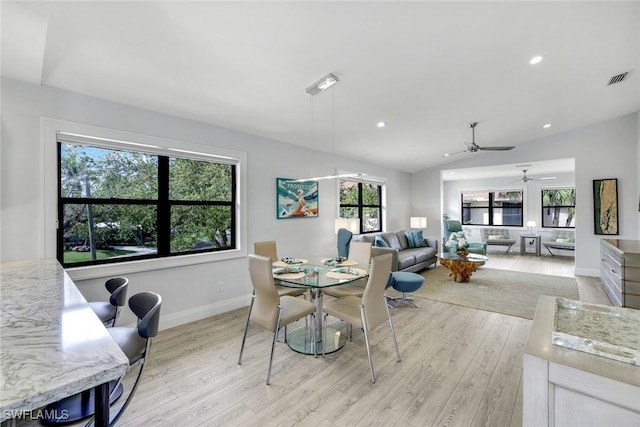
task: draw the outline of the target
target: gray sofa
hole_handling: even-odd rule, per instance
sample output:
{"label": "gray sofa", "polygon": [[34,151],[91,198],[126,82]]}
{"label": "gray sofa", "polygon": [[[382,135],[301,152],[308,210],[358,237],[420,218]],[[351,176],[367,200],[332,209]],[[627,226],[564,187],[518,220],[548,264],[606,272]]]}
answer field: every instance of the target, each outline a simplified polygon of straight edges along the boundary
{"label": "gray sofa", "polygon": [[[393,257],[392,271],[396,271],[417,272],[437,263],[438,243],[436,239],[424,239],[426,246],[422,247],[410,248],[407,239],[405,232],[410,230],[401,230],[396,232],[374,233],[370,234],[354,235],[352,241],[364,241],[372,243],[372,256],[375,256],[387,253],[391,253]],[[377,246],[380,240],[384,241],[386,247]],[[378,236],[378,242],[375,241]]]}

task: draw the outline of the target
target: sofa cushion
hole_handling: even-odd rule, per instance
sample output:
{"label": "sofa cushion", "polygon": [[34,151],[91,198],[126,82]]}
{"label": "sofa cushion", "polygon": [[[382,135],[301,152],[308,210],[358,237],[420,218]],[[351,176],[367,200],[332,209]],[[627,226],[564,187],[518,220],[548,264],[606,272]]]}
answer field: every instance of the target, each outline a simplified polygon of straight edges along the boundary
{"label": "sofa cushion", "polygon": [[373,243],[376,237],[379,237],[379,234],[362,234],[358,235],[354,235],[353,239],[351,240],[356,241],[360,241]]}
{"label": "sofa cushion", "polygon": [[414,249],[408,249],[400,253],[400,257],[407,256],[412,256],[414,259],[416,264],[426,261],[434,255],[429,253],[431,251],[426,251],[422,248],[416,248]]}
{"label": "sofa cushion", "polygon": [[415,248],[426,247],[426,243],[423,236],[423,232],[421,231],[407,231],[405,232],[408,248]]}
{"label": "sofa cushion", "polygon": [[382,233],[381,236],[387,244],[389,248],[390,247],[394,249],[401,250],[401,245],[396,234],[397,233],[389,232],[387,233]]}
{"label": "sofa cushion", "polygon": [[398,251],[398,270],[402,270],[406,268],[410,267],[416,264],[416,260],[414,255],[412,254],[410,250],[406,250],[402,251]]}
{"label": "sofa cushion", "polygon": [[400,250],[404,250],[410,247],[409,246],[408,244],[405,230],[401,230],[401,231],[396,232],[396,235],[400,244]]}

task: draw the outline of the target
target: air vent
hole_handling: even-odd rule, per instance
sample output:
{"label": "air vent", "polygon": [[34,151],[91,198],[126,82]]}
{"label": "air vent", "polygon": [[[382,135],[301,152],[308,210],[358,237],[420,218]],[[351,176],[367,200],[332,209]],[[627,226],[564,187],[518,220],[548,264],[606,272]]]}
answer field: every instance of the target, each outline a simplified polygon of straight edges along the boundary
{"label": "air vent", "polygon": [[621,74],[613,76],[608,83],[607,86],[610,85],[616,84],[621,82],[624,81],[628,74],[628,72],[626,72]]}

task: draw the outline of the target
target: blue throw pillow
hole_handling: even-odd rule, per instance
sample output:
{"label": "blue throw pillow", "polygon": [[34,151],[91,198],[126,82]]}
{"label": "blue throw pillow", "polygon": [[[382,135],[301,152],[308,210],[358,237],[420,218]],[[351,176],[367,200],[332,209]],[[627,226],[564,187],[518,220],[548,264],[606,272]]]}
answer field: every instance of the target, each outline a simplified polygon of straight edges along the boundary
{"label": "blue throw pillow", "polygon": [[373,246],[378,247],[388,247],[387,243],[379,236],[376,236],[374,239]]}
{"label": "blue throw pillow", "polygon": [[417,248],[426,246],[423,235],[423,231],[406,231],[405,234],[407,239],[407,243],[409,248]]}

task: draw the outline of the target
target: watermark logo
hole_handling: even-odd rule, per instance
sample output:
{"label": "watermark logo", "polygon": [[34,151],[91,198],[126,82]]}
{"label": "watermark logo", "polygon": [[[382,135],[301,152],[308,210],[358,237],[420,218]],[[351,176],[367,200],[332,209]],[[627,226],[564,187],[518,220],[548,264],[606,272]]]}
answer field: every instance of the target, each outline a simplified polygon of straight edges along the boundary
{"label": "watermark logo", "polygon": [[66,409],[59,410],[55,409],[48,410],[44,409],[38,409],[36,410],[3,410],[3,416],[5,419],[34,420],[41,420],[45,419],[52,420],[56,420],[60,421],[69,419],[69,411]]}

